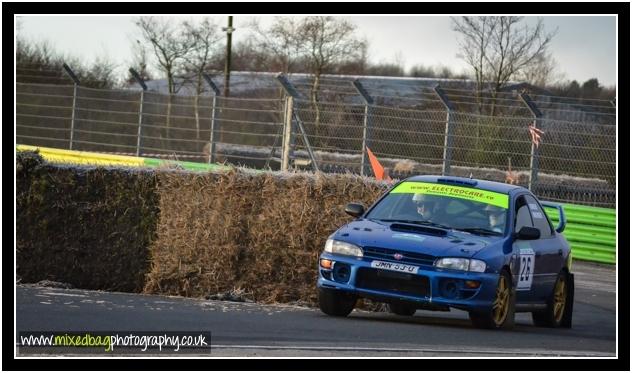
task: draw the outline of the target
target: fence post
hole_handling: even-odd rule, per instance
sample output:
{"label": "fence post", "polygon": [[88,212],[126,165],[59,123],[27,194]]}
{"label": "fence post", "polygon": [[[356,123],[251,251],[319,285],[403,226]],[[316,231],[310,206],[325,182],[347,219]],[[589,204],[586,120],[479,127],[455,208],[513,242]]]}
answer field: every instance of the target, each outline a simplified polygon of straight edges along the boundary
{"label": "fence post", "polygon": [[288,80],[283,73],[279,73],[276,78],[288,96],[292,97],[292,100],[288,102],[286,113],[286,124],[288,127],[284,129],[283,153],[287,158],[287,165],[285,157],[282,160],[282,171],[284,165],[289,168],[289,160],[294,144],[292,129],[292,119],[296,117],[297,126],[301,134],[311,162],[313,170],[317,172],[319,171],[316,159],[301,120],[297,113],[293,110],[294,106],[294,99],[300,99],[300,94]]}
{"label": "fence post", "polygon": [[[530,177],[528,187],[528,189],[532,191],[537,181],[539,165],[539,155],[538,146],[532,141],[531,147],[530,162]],[[535,104],[531,99],[526,93],[523,92],[518,95],[525,104],[534,117],[533,124],[534,128],[540,128],[540,124],[542,116],[542,114]]]}
{"label": "fence post", "polygon": [[216,124],[216,115],[217,97],[220,93],[219,89],[208,74],[204,73],[203,72],[203,76],[213,93],[212,104],[211,116],[210,131],[210,138],[209,159],[209,163],[214,163],[216,158],[215,130]]}
{"label": "fence post", "polygon": [[282,147],[281,170],[284,171],[288,171],[289,167],[290,153],[291,149],[292,123],[293,102],[294,98],[291,96],[287,96],[286,100],[284,117],[283,138]]}
{"label": "fence post", "polygon": [[142,133],[141,134],[142,127],[143,109],[144,99],[144,95],[145,91],[143,89],[140,94],[139,115],[138,125],[137,140],[136,156],[140,156]]}
{"label": "fence post", "polygon": [[443,104],[447,111],[446,118],[446,124],[444,138],[443,160],[442,171],[442,175],[447,175],[450,173],[450,169],[452,157],[453,137],[454,128],[453,120],[453,116],[454,106],[450,100],[447,97],[445,93],[441,88],[439,84],[434,87],[434,91],[437,95]]}
{"label": "fence post", "polygon": [[80,83],[79,79],[77,77],[69,66],[64,62],[62,66],[67,75],[72,79],[74,84],[73,93],[73,98],[71,118],[70,134],[69,149],[72,150],[73,148],[74,135],[75,115],[76,102],[78,87]]}
{"label": "fence post", "polygon": [[355,79],[352,84],[356,90],[360,95],[365,103],[365,107],[363,124],[362,147],[362,153],[360,174],[364,176],[366,171],[365,170],[368,163],[367,158],[368,154],[366,150],[369,145],[370,135],[369,137],[369,132],[372,127],[370,122],[371,116],[371,111],[374,100],[369,94],[360,82],[359,79]]}
{"label": "fence post", "polygon": [[74,83],[73,95],[72,110],[71,119],[70,134],[69,149],[72,150],[73,148],[74,133],[75,115],[76,102],[77,94],[77,89],[78,85]]}
{"label": "fence post", "polygon": [[147,91],[147,86],[142,78],[133,68],[129,68],[129,71],[134,78],[139,84],[142,88],[140,99],[139,108],[139,117],[138,124],[137,141],[136,156],[140,156],[141,152],[142,126],[144,95],[145,91]]}

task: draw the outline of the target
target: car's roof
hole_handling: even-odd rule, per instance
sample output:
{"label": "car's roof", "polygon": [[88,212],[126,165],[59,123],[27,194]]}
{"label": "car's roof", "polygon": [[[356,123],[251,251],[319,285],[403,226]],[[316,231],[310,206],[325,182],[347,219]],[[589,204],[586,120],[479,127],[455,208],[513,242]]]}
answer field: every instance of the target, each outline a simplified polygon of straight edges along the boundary
{"label": "car's roof", "polygon": [[497,182],[484,180],[451,176],[429,175],[420,175],[407,178],[405,181],[409,181],[426,182],[460,186],[481,189],[501,193],[509,194],[513,191],[522,190],[528,191],[528,190],[520,186]]}

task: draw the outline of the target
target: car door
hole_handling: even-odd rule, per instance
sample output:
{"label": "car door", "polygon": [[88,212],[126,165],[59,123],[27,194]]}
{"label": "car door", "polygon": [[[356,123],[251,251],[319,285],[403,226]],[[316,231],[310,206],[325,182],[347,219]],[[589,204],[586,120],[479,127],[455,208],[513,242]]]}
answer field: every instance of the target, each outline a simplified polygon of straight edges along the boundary
{"label": "car door", "polygon": [[[513,266],[512,270],[516,289],[517,303],[527,303],[539,301],[539,295],[542,290],[543,282],[543,278],[547,273],[543,271],[542,264],[542,259],[543,249],[540,240],[522,240],[515,238],[512,247]],[[525,193],[516,197],[514,205],[514,213],[513,232],[516,233],[524,226],[531,227],[535,227]]]}
{"label": "car door", "polygon": [[539,248],[536,254],[536,265],[538,268],[539,277],[538,285],[534,290],[534,294],[538,300],[545,301],[550,295],[557,279],[558,274],[562,267],[563,261],[563,251],[559,244],[559,240],[556,239],[554,231],[547,218],[541,206],[533,196],[529,195],[524,195],[527,202],[534,226],[540,230],[540,238],[535,245]]}

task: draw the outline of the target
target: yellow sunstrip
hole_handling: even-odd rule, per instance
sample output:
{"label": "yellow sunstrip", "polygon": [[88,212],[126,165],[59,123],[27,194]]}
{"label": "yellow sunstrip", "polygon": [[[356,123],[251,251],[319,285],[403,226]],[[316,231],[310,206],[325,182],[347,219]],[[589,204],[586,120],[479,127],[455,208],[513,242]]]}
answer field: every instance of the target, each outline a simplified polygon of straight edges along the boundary
{"label": "yellow sunstrip", "polygon": [[403,182],[393,189],[390,193],[408,193],[434,195],[451,197],[484,203],[504,208],[508,208],[509,200],[508,195],[500,193],[479,189],[456,186],[441,184],[422,182]]}

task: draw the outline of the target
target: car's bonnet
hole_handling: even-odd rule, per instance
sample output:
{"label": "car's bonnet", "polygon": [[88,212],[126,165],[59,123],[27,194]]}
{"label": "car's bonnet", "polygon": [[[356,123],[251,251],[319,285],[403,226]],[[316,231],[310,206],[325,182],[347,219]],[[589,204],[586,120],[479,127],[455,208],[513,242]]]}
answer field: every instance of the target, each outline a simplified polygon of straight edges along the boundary
{"label": "car's bonnet", "polygon": [[345,225],[336,232],[333,238],[358,245],[362,247],[375,247],[392,249],[445,257],[445,256],[470,257],[492,243],[499,241],[502,237],[485,237],[457,231],[451,231],[446,236],[399,230],[391,228],[394,223],[376,222],[365,220],[358,220]]}

